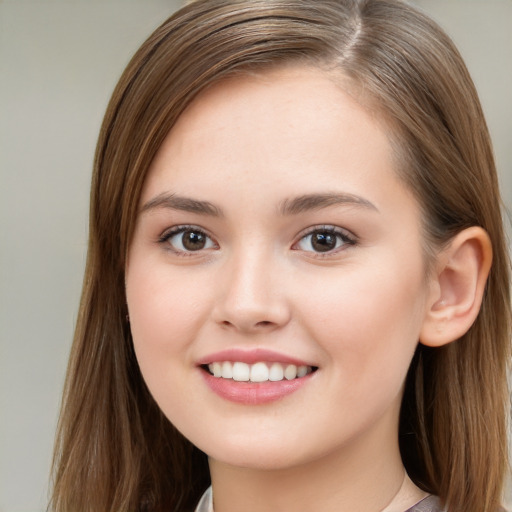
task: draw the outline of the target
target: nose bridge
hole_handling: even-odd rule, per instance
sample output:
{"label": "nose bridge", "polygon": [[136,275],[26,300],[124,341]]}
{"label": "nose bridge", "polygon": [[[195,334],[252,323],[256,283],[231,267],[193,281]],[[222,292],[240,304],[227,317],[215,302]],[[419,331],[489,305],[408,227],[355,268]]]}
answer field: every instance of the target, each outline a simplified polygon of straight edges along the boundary
{"label": "nose bridge", "polygon": [[289,307],[285,291],[282,285],[282,273],[280,273],[279,264],[271,248],[251,244],[233,253],[228,259],[223,277],[222,295],[217,306],[217,320],[224,325],[244,331],[256,331],[273,328],[284,325],[289,320]]}

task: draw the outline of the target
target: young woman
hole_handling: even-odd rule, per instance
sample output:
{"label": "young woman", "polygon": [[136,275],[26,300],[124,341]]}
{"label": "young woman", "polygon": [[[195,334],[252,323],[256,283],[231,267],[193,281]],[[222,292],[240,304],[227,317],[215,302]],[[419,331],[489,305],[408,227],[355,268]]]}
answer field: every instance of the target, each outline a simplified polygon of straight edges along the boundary
{"label": "young woman", "polygon": [[156,30],[131,60],[114,93],[99,138],[92,186],[89,252],[80,313],[71,357],[56,448],[53,509],[57,511],[323,511],[400,512],[409,511],[494,512],[499,509],[507,460],[506,421],[510,327],[509,266],[499,206],[499,192],[488,133],[474,86],[454,45],[433,21],[399,0],[197,0],[182,9]]}

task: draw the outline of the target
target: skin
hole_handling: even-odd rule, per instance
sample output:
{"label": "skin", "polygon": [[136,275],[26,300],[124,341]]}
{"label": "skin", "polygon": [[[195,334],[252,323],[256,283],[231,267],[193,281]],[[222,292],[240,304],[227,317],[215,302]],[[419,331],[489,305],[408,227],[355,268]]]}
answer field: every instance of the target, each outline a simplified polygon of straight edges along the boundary
{"label": "skin", "polygon": [[[126,272],[126,291],[135,350],[145,382],[164,413],[179,430],[209,456],[216,511],[381,511],[395,499],[405,477],[397,443],[398,417],[405,376],[438,289],[426,278],[419,205],[397,176],[385,124],[368,113],[323,72],[313,68],[299,67],[226,80],[202,93],[179,119],[157,154],[146,180]],[[244,350],[262,348],[299,358],[318,368],[304,386],[280,400],[260,405],[235,404],[216,395],[206,385],[198,361],[214,352],[234,348]],[[351,241],[340,239],[335,250],[316,253],[307,236],[312,227],[325,231],[325,225],[338,230]],[[194,225],[209,236],[202,250],[184,251],[181,234],[162,240],[174,227]],[[282,213],[283,206],[306,194],[341,194],[345,200]],[[213,212],[190,212],[161,198],[174,194],[213,205]],[[404,510],[423,495],[410,485],[397,510]]]}

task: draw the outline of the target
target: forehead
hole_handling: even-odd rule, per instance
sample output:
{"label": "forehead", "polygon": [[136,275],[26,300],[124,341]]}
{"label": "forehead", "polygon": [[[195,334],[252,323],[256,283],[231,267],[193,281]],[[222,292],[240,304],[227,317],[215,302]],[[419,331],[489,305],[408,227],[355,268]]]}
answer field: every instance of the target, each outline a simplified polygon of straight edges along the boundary
{"label": "forehead", "polygon": [[393,167],[393,152],[387,136],[388,131],[384,122],[361,106],[357,100],[340,86],[341,80],[333,80],[331,76],[318,68],[298,66],[229,78],[217,83],[201,93],[184,112],[166,138],[152,164],[145,188],[145,195],[159,176],[181,180],[200,177],[205,181],[211,180],[230,169],[232,178],[250,175],[256,180],[264,174],[263,170],[274,169],[276,177],[282,171],[293,171],[297,177],[303,171],[313,177],[322,166],[329,165],[337,158],[340,168],[357,168],[357,174],[364,174],[368,169]]}

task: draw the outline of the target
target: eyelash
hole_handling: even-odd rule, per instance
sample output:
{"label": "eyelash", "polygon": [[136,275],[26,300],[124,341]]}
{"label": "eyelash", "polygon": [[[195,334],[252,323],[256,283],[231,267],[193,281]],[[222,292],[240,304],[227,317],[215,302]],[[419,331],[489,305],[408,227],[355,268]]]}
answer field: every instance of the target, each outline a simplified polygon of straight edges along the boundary
{"label": "eyelash", "polygon": [[[348,231],[344,229],[330,225],[322,225],[320,226],[313,226],[301,234],[298,242],[293,244],[292,249],[301,250],[298,246],[302,242],[308,237],[310,237],[315,234],[330,235],[336,237],[336,247],[325,251],[315,251],[313,250],[309,251],[302,249],[306,252],[311,252],[317,257],[328,257],[346,249],[347,249],[347,246],[355,246],[358,242],[357,237]],[[312,246],[312,240],[308,243]]]}
{"label": "eyelash", "polygon": [[[205,230],[193,225],[181,225],[166,231],[157,239],[159,243],[168,245],[167,249],[177,255],[186,257],[195,255],[193,253],[199,253],[206,249],[213,248],[211,247],[201,248],[196,251],[176,248],[169,242],[173,237],[180,234],[191,233],[205,237],[207,243],[213,244],[214,248],[218,248],[217,244],[209,234]],[[181,241],[181,245],[183,246],[183,241]]]}
{"label": "eyelash", "polygon": [[[301,234],[299,240],[292,245],[292,250],[301,250],[312,253],[317,257],[328,257],[345,249],[349,246],[355,246],[357,243],[357,237],[346,230],[330,225],[323,225],[321,226],[314,226]],[[179,256],[187,257],[206,250],[219,247],[210,235],[203,229],[193,225],[182,225],[173,228],[164,232],[158,239],[159,244],[166,244],[169,250]],[[335,248],[324,251],[319,251],[302,249],[298,246],[307,238],[315,234],[330,235],[336,237]],[[204,237],[206,240],[205,244],[210,246],[200,248],[196,250],[187,250],[183,245],[183,240],[180,242],[183,248],[177,248],[170,243],[171,239],[176,236],[187,232]],[[308,244],[313,248],[311,240]]]}

